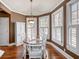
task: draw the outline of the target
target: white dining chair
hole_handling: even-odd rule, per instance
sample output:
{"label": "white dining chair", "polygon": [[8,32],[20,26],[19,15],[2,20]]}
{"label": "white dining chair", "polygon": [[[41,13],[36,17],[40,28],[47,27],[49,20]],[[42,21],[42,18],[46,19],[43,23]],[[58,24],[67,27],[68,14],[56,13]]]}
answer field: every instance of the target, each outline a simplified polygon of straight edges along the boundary
{"label": "white dining chair", "polygon": [[0,57],[2,57],[5,52],[6,51],[0,50]]}
{"label": "white dining chair", "polygon": [[28,49],[29,59],[34,58],[38,59],[36,58],[41,59],[42,59],[43,52],[42,48],[42,44],[28,44]]}

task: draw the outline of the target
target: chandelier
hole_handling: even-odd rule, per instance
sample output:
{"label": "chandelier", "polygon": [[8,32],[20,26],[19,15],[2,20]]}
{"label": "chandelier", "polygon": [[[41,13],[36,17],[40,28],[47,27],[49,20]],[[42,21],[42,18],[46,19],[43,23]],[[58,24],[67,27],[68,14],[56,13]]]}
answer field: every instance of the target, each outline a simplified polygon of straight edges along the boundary
{"label": "chandelier", "polygon": [[30,7],[31,11],[31,14],[30,12],[31,16],[31,17],[29,21],[30,24],[34,24],[34,21],[32,15],[33,17],[32,12],[32,4],[33,0],[30,0],[31,4],[31,9]]}

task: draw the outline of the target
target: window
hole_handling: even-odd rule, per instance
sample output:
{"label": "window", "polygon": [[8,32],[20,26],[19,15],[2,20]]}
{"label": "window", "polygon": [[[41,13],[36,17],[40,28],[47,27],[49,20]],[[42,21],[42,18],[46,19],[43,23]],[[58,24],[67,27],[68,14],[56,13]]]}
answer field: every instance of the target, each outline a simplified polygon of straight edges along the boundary
{"label": "window", "polygon": [[20,45],[23,44],[23,42],[25,39],[25,22],[16,22],[16,41],[18,47]]}
{"label": "window", "polygon": [[39,31],[40,41],[45,34],[47,37],[48,40],[49,38],[49,16],[43,16],[39,18]]}
{"label": "window", "polygon": [[63,7],[61,7],[61,8],[52,14],[52,41],[53,41],[61,45],[63,45]]}
{"label": "window", "polygon": [[69,4],[70,12],[70,14],[68,18],[69,18],[67,22],[68,26],[67,25],[68,32],[67,36],[68,35],[67,43],[67,47],[70,51],[74,52],[74,53],[79,55],[79,49],[78,51],[79,47],[79,1],[75,1],[75,2]]}
{"label": "window", "polygon": [[37,35],[37,18],[27,18],[26,20],[27,24],[26,22],[27,26],[26,24],[27,28],[26,26],[27,32],[27,41],[31,41],[36,39]]}

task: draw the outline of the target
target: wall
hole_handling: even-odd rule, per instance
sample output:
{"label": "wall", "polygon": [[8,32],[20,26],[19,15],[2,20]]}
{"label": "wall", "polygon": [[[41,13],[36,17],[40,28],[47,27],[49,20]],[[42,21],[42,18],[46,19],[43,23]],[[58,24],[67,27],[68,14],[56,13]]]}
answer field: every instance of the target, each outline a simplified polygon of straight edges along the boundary
{"label": "wall", "polygon": [[0,8],[1,8],[5,11],[11,15],[11,22],[15,22],[22,21],[24,22],[26,17],[25,16],[11,11],[6,7],[4,6],[5,5],[0,2]]}
{"label": "wall", "polygon": [[14,22],[24,22],[26,17],[23,15],[13,12],[11,12],[11,21]]}
{"label": "wall", "polygon": [[7,17],[0,17],[0,45],[8,45],[9,43],[9,18]]}
{"label": "wall", "polygon": [[[0,1],[0,9],[1,9],[7,13],[8,14],[10,23],[8,24],[10,24],[9,27],[9,39],[6,41],[9,41],[9,43],[15,43],[16,39],[14,38],[15,36],[15,32],[14,34],[15,28],[14,30],[15,26],[16,25],[12,25],[16,23],[14,22],[24,22],[26,17],[23,15],[13,12],[4,5],[6,4],[2,4]],[[2,13],[0,11],[0,16],[2,16]],[[3,26],[2,24],[1,26]],[[6,15],[5,14],[5,16],[6,16]],[[0,39],[0,41],[1,41],[1,40]]]}

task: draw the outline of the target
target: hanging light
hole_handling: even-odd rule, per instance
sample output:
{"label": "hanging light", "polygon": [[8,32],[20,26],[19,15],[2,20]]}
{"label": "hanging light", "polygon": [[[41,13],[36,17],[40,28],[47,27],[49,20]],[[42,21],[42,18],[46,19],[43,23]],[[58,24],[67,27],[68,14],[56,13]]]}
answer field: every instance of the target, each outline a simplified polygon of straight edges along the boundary
{"label": "hanging light", "polygon": [[[34,24],[34,22],[33,18],[32,18],[30,18],[29,22],[30,24]],[[33,0],[30,0],[31,4],[31,17],[32,17],[32,4]]]}

